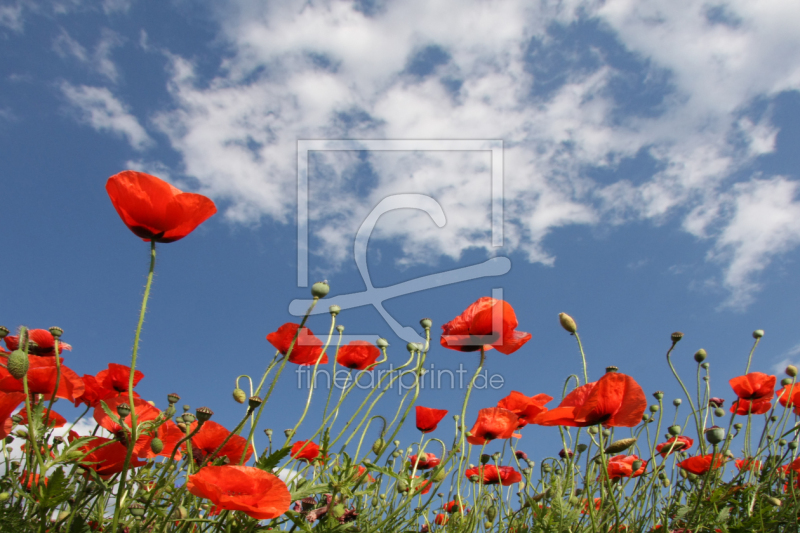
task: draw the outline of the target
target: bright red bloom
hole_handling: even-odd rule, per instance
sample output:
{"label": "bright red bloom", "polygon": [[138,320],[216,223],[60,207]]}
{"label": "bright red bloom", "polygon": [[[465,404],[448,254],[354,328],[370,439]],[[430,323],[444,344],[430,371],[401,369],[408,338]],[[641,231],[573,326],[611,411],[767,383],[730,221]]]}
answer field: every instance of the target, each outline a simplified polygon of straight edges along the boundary
{"label": "bright red bloom", "polygon": [[751,469],[760,470],[763,466],[761,460],[745,459],[735,459],[734,461],[735,467],[739,470],[750,471]]}
{"label": "bright red bloom", "polygon": [[[327,354],[323,352],[323,342],[313,334],[310,329],[303,327],[298,335],[291,352],[289,356],[289,362],[302,365],[328,364],[328,359]],[[288,353],[300,324],[286,323],[276,331],[267,335],[266,339],[284,356]]]}
{"label": "bright red bloom", "polygon": [[529,397],[517,391],[512,391],[509,395],[498,402],[497,407],[509,410],[518,416],[518,428],[521,428],[530,423],[540,414],[548,410],[544,405],[554,399],[547,394],[539,394],[533,397]]}
{"label": "bright red bloom", "polygon": [[709,397],[709,406],[718,407],[723,407],[725,399],[715,397],[711,397],[710,399]]}
{"label": "bright red bloom", "polygon": [[443,410],[418,406],[416,406],[416,426],[418,430],[424,433],[432,432],[437,428],[438,424],[448,412],[447,410]]}
{"label": "bright red bloom", "polygon": [[445,504],[443,508],[447,513],[459,512],[463,510],[465,506],[457,501],[453,500]]}
{"label": "bright red bloom", "polygon": [[[51,428],[59,428],[64,426],[67,422],[65,418],[59,414],[52,410],[51,410],[48,417],[48,422],[47,426]],[[17,414],[23,419],[18,423],[21,425],[28,425],[28,418],[27,409],[23,408]],[[46,413],[46,407],[42,414],[42,422],[44,422],[44,418]]]}
{"label": "bright red bloom", "polygon": [[688,450],[693,444],[693,439],[685,436],[678,436],[668,439],[667,441],[656,446],[656,452],[661,454],[662,458],[674,452]]}
{"label": "bright red bloom", "polygon": [[[127,451],[127,447],[120,442],[115,440],[102,437],[96,437],[84,445],[78,447],[79,451],[90,452],[80,460],[81,467],[93,470],[103,479],[108,479],[112,476],[122,471]],[[145,465],[146,461],[140,461],[136,456],[132,456],[130,461],[129,468],[135,468]]]}
{"label": "bright red bloom", "polygon": [[[85,386],[82,379],[71,369],[61,364],[61,372],[60,379],[56,385],[57,370],[55,357],[29,355],[29,366],[27,377],[30,394],[42,394],[49,398],[57,388],[56,397],[72,401],[82,396]],[[7,392],[23,392],[23,382],[12,376],[3,365],[0,369],[0,391]],[[0,363],[7,365],[7,358],[0,355]]]}
{"label": "bright red bloom", "polygon": [[480,410],[475,424],[470,431],[472,435],[467,437],[467,441],[471,444],[476,445],[481,445],[498,438],[503,439],[510,438],[515,435],[514,432],[518,425],[518,419],[517,415],[506,409],[496,407],[494,408],[486,408]]}
{"label": "bright red bloom", "polygon": [[508,486],[512,484],[517,483],[522,480],[521,474],[509,466],[495,467],[497,466],[489,464],[487,465],[482,465],[467,469],[465,472],[465,476],[472,481],[471,477],[475,476],[479,479],[474,482],[481,482],[485,485],[500,484],[504,486]]}
{"label": "bright red bloom", "polygon": [[[366,467],[359,465],[358,466],[357,472],[354,477],[357,479],[361,477],[367,471]],[[366,480],[372,483],[376,481],[374,477],[369,474],[366,475]]]}
{"label": "bright red bloom", "polygon": [[633,463],[638,460],[640,460],[638,456],[634,455],[625,456],[625,454],[609,458],[607,471],[610,479],[616,479],[624,477],[637,477],[642,475],[645,471],[647,465],[647,461],[641,461],[642,465],[634,473],[633,468]]}
{"label": "bright red bloom", "polygon": [[[139,437],[134,448],[134,452],[139,458],[146,459],[151,459],[159,456],[170,457],[173,451],[180,440],[186,436],[184,432],[170,419],[159,426],[154,435],[148,434]],[[156,436],[163,442],[163,448],[161,452],[157,454],[151,450],[151,442]],[[175,460],[180,460],[183,454],[178,450],[175,456]]]}
{"label": "bright red bloom", "polygon": [[425,480],[427,479],[420,480],[419,476],[414,476],[414,478],[410,480],[409,485],[413,487],[413,494],[416,495],[420,494],[422,495],[426,494],[431,491],[432,485],[431,480]]}
{"label": "bright red bloom", "polygon": [[470,306],[459,316],[442,326],[443,333],[440,342],[443,347],[464,352],[479,351],[483,347],[486,351],[494,348],[507,355],[516,351],[531,339],[531,334],[517,331],[518,322],[512,306],[506,302],[489,297],[482,297]]}
{"label": "bright red bloom", "polygon": [[[34,342],[36,345],[29,345],[28,350],[29,355],[50,356],[55,356],[55,339],[49,331],[44,329],[29,329],[28,334],[29,340]],[[7,335],[4,339],[9,350],[13,351],[19,349],[19,336],[15,335]],[[60,355],[64,350],[72,350],[72,346],[66,343],[59,341],[59,351]]]}
{"label": "bright red bloom", "polygon": [[12,422],[10,418],[13,412],[25,399],[25,394],[22,392],[13,392],[9,393],[5,392],[0,392],[0,439],[5,438],[11,432]]}
{"label": "bright red bloom", "polygon": [[410,469],[413,469],[416,464],[416,470],[426,470],[434,468],[440,464],[440,459],[436,457],[433,453],[429,453],[425,452],[424,455],[424,459],[418,459],[418,455],[413,455],[408,458],[409,466]]}
{"label": "bright red bloom", "polygon": [[337,362],[344,367],[357,370],[364,370],[373,365],[381,355],[381,351],[377,347],[366,341],[356,340],[340,348],[337,355]]}
{"label": "bright red bloom", "polygon": [[[589,512],[589,504],[588,500],[583,500],[583,509],[581,510],[581,514],[588,514]],[[601,507],[602,502],[601,498],[597,497],[599,498],[594,498],[594,508],[599,511]]]}
{"label": "bright red bloom", "polygon": [[[100,371],[96,376],[96,381],[106,389],[115,391],[119,393],[127,392],[130,376],[130,367],[128,366],[109,362],[108,369]],[[145,375],[140,371],[134,370],[134,388]]]}
{"label": "bright red bloom", "polygon": [[24,470],[19,478],[22,488],[29,492],[30,492],[33,486],[38,487],[40,484],[40,479],[42,479],[42,483],[45,487],[48,482],[48,478],[40,478],[40,474],[32,474],[27,471],[28,470]]}
{"label": "bright red bloom", "polygon": [[434,519],[434,523],[437,525],[446,525],[449,519],[449,518],[446,514],[442,513],[438,513]]}
{"label": "bright red bloom", "polygon": [[774,393],[773,391],[776,381],[776,377],[759,372],[753,372],[748,374],[731,379],[729,382],[737,396],[741,399],[746,400],[767,400],[772,398]]}
{"label": "bright red bloom", "polygon": [[712,467],[712,456],[713,458],[713,468],[716,469],[720,468],[724,463],[724,456],[718,453],[717,454],[713,454],[691,457],[680,462],[677,466],[682,469],[694,474],[699,475],[707,473]]}
{"label": "bright red bloom", "polygon": [[[228,436],[231,432],[221,425],[213,421],[206,421],[198,432],[191,438],[193,457],[198,465],[202,463],[208,455],[212,454]],[[233,435],[214,458],[227,457],[230,465],[238,465],[243,455],[245,456],[244,462],[249,460],[253,453],[253,448],[247,445],[247,439],[239,435]],[[190,430],[193,432],[198,422],[192,422]]]}
{"label": "bright red bloom", "polygon": [[[99,404],[95,409],[93,415],[96,422],[102,427],[122,440],[125,440],[128,431],[124,431],[117,421],[110,417]],[[154,420],[161,414],[161,411],[147,402],[139,398],[134,398],[134,405],[130,407],[132,411],[135,410],[137,418],[137,423]],[[128,404],[128,400],[127,395],[120,395],[104,401],[110,411],[116,415],[118,406],[123,403]],[[131,428],[132,419],[132,415],[128,414],[123,420],[128,428]],[[145,436],[141,434],[140,438]]]}
{"label": "bright red bloom", "polygon": [[536,417],[534,423],[546,426],[560,425],[564,426],[585,427],[601,423],[606,427],[633,427],[640,423],[648,402],[642,389],[634,379],[624,374],[616,372],[608,372],[597,381],[578,387],[565,397],[558,407],[543,413]]}
{"label": "bright red bloom", "polygon": [[767,413],[771,408],[772,404],[770,399],[753,400],[753,401],[741,399],[738,399],[731,404],[730,412],[739,415],[755,414],[756,415]]}
{"label": "bright red bloom", "polygon": [[794,407],[800,403],[800,384],[789,384],[776,391],[780,404],[785,407]]}
{"label": "bright red bloom", "polygon": [[290,454],[292,458],[302,461],[309,462],[313,461],[319,458],[320,454],[320,448],[316,443],[308,441],[298,441],[293,444]]}
{"label": "bright red bloom", "polygon": [[291,506],[291,496],[287,487],[277,476],[254,467],[228,465],[226,466],[209,466],[202,469],[196,474],[189,476],[186,485],[189,492],[196,496],[209,499],[218,508],[235,511],[240,511],[257,520],[272,519],[284,514]]}
{"label": "bright red bloom", "polygon": [[135,235],[146,241],[152,240],[162,243],[174,242],[185,237],[204,221],[216,213],[216,207],[210,199],[202,195],[184,192],[157,177],[137,171],[126,170],[109,178],[106,184],[106,190],[116,211],[122,220]]}

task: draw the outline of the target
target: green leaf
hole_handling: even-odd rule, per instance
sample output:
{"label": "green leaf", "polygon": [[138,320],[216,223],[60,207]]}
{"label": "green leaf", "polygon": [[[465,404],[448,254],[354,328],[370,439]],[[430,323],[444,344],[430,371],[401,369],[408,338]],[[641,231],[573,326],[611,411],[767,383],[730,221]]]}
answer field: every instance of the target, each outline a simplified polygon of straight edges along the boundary
{"label": "green leaf", "polygon": [[292,447],[286,447],[278,450],[267,456],[263,456],[255,463],[255,467],[268,472],[272,471],[280,462],[284,458],[290,453]]}
{"label": "green leaf", "polygon": [[39,503],[44,507],[54,507],[67,500],[73,494],[68,490],[69,483],[62,468],[57,468],[48,479],[47,483],[41,490],[42,496]]}
{"label": "green leaf", "polygon": [[318,484],[314,485],[305,485],[301,487],[295,491],[291,493],[291,501],[295,501],[318,494],[327,493],[331,493],[333,492],[328,484]]}
{"label": "green leaf", "polygon": [[312,531],[309,525],[301,514],[293,511],[286,511],[285,515],[286,514],[295,525],[299,527],[304,531],[308,533]]}
{"label": "green leaf", "polygon": [[[368,470],[373,471],[384,474],[398,480],[401,478],[400,475],[387,467],[383,467],[373,464],[367,465]],[[405,480],[405,475],[404,478]]]}

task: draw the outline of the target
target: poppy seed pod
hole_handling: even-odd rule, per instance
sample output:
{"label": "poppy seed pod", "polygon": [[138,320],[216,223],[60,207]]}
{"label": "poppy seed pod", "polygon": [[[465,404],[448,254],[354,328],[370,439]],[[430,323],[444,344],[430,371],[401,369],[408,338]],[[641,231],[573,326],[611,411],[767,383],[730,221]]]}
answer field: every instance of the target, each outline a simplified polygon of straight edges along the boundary
{"label": "poppy seed pod", "polygon": [[292,429],[288,429],[284,430],[284,433],[287,438],[291,438],[294,434],[294,430]]}
{"label": "poppy seed pod", "polygon": [[609,366],[605,368],[606,373],[613,373],[618,371],[619,370],[617,366],[612,366],[614,365],[610,366]]}
{"label": "poppy seed pod", "polygon": [[588,447],[586,444],[581,443],[576,446],[576,450],[580,453],[584,452]]}
{"label": "poppy seed pod", "polygon": [[58,338],[63,335],[63,329],[58,327],[52,326],[54,327],[49,328],[48,330],[50,333],[54,338]]}
{"label": "poppy seed pod", "polygon": [[725,436],[725,432],[723,428],[717,426],[713,426],[705,430],[705,435],[706,439],[710,444],[714,445],[718,444],[724,440]]}
{"label": "poppy seed pod", "polygon": [[173,405],[180,401],[180,396],[176,393],[169,393],[167,397],[169,405]]}
{"label": "poppy seed pod", "polygon": [[708,362],[704,362],[700,365],[704,370],[708,370],[709,366],[710,366]]}
{"label": "poppy seed pod", "polygon": [[655,391],[657,392],[653,393],[654,398],[658,400],[662,400],[664,395],[665,394],[661,391]]}
{"label": "poppy seed pod", "polygon": [[255,395],[251,396],[248,400],[249,409],[253,410],[255,409],[261,405],[263,401],[259,396]]}
{"label": "poppy seed pod", "polygon": [[680,341],[683,337],[683,333],[679,331],[678,331],[671,333],[671,339],[673,343],[674,344],[675,344]]}
{"label": "poppy seed pod", "polygon": [[798,372],[798,370],[796,366],[792,365],[788,365],[785,370],[785,372],[788,376],[792,377],[796,377]]}
{"label": "poppy seed pod", "polygon": [[144,516],[144,505],[136,503],[131,503],[128,508],[131,515],[138,519]]}
{"label": "poppy seed pod", "polygon": [[707,356],[707,352],[703,349],[701,347],[694,355],[694,359],[697,363],[701,363],[705,360]]}
{"label": "poppy seed pod", "polygon": [[131,412],[131,406],[126,403],[122,403],[117,406],[117,411],[118,415],[122,418],[126,418]]}
{"label": "poppy seed pod", "polygon": [[426,330],[431,328],[432,326],[432,320],[428,318],[423,318],[420,322],[421,326]]}
{"label": "poppy seed pod", "polygon": [[386,339],[382,338],[378,338],[376,341],[376,346],[382,349],[388,347],[389,345],[388,341]]}
{"label": "poppy seed pod", "polygon": [[792,450],[794,450],[798,448],[798,442],[796,441],[790,441],[788,444],[788,448]]}
{"label": "poppy seed pod", "polygon": [[188,412],[191,408],[190,405],[186,404],[184,404],[183,407],[184,412]]}
{"label": "poppy seed pod", "polygon": [[488,454],[482,454],[480,457],[480,462],[485,465],[486,464],[491,460],[491,456]]}
{"label": "poppy seed pod", "polygon": [[760,329],[753,331],[752,336],[754,337],[752,338],[758,339],[762,338],[764,335],[764,330]]}
{"label": "poppy seed pod", "polygon": [[265,435],[266,435],[270,440],[273,433],[273,430],[269,428],[268,428],[264,430]]}
{"label": "poppy seed pod", "polygon": [[312,297],[319,299],[320,298],[324,298],[329,292],[330,288],[326,280],[321,282],[317,282],[312,285],[311,291]]}
{"label": "poppy seed pod", "polygon": [[793,380],[790,378],[785,378],[781,380],[781,386],[785,386],[784,387],[792,384]]}
{"label": "poppy seed pod", "polygon": [[334,304],[329,307],[329,313],[334,317],[338,315],[341,311],[341,307],[337,305]]}
{"label": "poppy seed pod", "polygon": [[659,405],[654,405],[656,404],[649,406],[649,410],[653,413],[654,413],[658,412],[660,408]]}
{"label": "poppy seed pod", "polygon": [[151,451],[157,455],[160,454],[164,447],[163,441],[157,437],[156,437],[151,440],[150,445]]}
{"label": "poppy seed pod", "polygon": [[736,431],[740,431],[742,429],[743,425],[740,423],[735,423],[734,426],[733,426]]}
{"label": "poppy seed pod", "polygon": [[0,339],[2,339],[6,337],[10,332],[8,328],[4,326],[0,326]]}
{"label": "poppy seed pod", "polygon": [[233,392],[232,396],[234,400],[238,403],[243,404],[247,398],[246,395],[245,391],[237,387]]}
{"label": "poppy seed pod", "polygon": [[572,334],[577,333],[577,325],[575,321],[571,316],[563,312],[559,314],[559,321],[561,326],[568,332]]}
{"label": "poppy seed pod", "polygon": [[190,424],[196,420],[196,418],[193,414],[186,412],[181,417],[184,422],[188,424]]}
{"label": "poppy seed pod", "polygon": [[24,378],[28,371],[29,365],[29,360],[25,353],[21,350],[13,350],[7,359],[7,369],[14,379],[20,379]]}
{"label": "poppy seed pod", "polygon": [[338,325],[336,328],[337,332],[340,334],[342,334],[344,330],[345,329],[343,325]]}
{"label": "poppy seed pod", "polygon": [[680,398],[676,398],[678,399],[673,400],[673,404],[675,407],[679,407],[682,403],[682,401]]}
{"label": "poppy seed pod", "polygon": [[678,425],[673,425],[668,428],[668,433],[673,436],[678,436],[681,432],[681,427]]}

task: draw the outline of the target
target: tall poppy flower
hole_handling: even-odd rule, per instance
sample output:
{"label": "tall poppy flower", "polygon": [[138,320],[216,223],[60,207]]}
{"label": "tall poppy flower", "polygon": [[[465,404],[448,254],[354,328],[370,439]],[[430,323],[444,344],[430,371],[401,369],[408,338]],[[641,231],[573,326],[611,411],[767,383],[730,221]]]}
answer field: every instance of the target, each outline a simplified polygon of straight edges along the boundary
{"label": "tall poppy flower", "polygon": [[290,453],[291,457],[297,460],[308,462],[312,462],[320,457],[320,448],[316,443],[309,441],[296,441],[293,445]]}
{"label": "tall poppy flower", "polygon": [[[108,368],[99,372],[96,376],[96,381],[106,389],[122,393],[128,391],[129,379],[131,370],[129,366],[113,363],[109,363]],[[135,387],[145,375],[140,371],[135,369],[133,382]]]}
{"label": "tall poppy flower", "polygon": [[518,391],[512,391],[509,395],[498,402],[497,407],[509,410],[518,416],[518,428],[521,428],[530,423],[540,414],[547,411],[545,404],[554,399],[550,396],[545,394],[538,394],[532,397],[529,397]]}
{"label": "tall poppy flower", "polygon": [[[95,408],[93,415],[96,422],[102,427],[114,435],[123,442],[127,442],[128,431],[124,430],[122,426],[103,409],[101,404]],[[138,423],[155,420],[161,413],[161,411],[147,402],[139,398],[134,398],[134,405],[129,407],[135,411]],[[119,405],[128,403],[128,397],[121,395],[103,401],[111,413],[116,413]],[[130,429],[132,421],[132,415],[128,414],[123,420],[126,426]],[[139,438],[144,438],[145,434],[137,436],[137,444]]]}
{"label": "tall poppy flower", "polygon": [[216,207],[210,199],[202,195],[184,192],[157,177],[141,172],[126,170],[109,178],[106,184],[106,190],[117,213],[128,228],[137,236],[146,241],[169,243],[184,238],[209,217],[216,213]]}
{"label": "tall poppy flower", "polygon": [[[300,332],[291,350],[288,361],[292,363],[305,366],[318,364],[328,364],[328,359],[327,354],[323,352],[323,342],[313,334],[310,329],[303,327]],[[266,336],[267,340],[284,356],[288,353],[292,343],[300,327],[299,324],[290,323],[286,323],[276,331]]]}
{"label": "tall poppy flower", "polygon": [[[108,479],[114,475],[122,471],[127,453],[127,447],[119,441],[102,437],[96,437],[86,443],[78,447],[77,449],[87,454],[80,459],[80,464],[83,468],[94,470],[103,479]],[[140,461],[136,456],[132,456],[129,465],[130,468],[136,468],[145,465],[147,461]]]}
{"label": "tall poppy flower", "polygon": [[416,406],[416,426],[418,430],[424,433],[432,432],[437,428],[438,424],[449,411],[420,406]]}
{"label": "tall poppy flower", "polygon": [[[178,442],[185,437],[185,433],[169,418],[155,430],[149,432],[137,439],[136,445],[134,447],[134,454],[143,459],[151,459],[159,456],[170,457]],[[162,441],[163,447],[161,452],[157,453],[152,450],[151,446],[152,440],[157,437]],[[183,456],[179,449],[176,453],[175,459],[180,460]]]}
{"label": "tall poppy flower", "polygon": [[752,459],[735,459],[734,464],[737,469],[741,471],[749,471],[752,469],[756,470],[760,470],[763,466],[761,461],[756,460]]}
{"label": "tall poppy flower", "polygon": [[[49,413],[47,426],[50,428],[59,428],[64,426],[67,422],[65,418],[61,415],[52,410]],[[27,410],[28,409],[24,408],[17,413],[22,419],[19,423],[21,425],[28,425],[28,417]],[[42,412],[42,422],[44,423],[45,416],[46,410]]]}
{"label": "tall poppy flower", "polygon": [[776,391],[780,404],[784,407],[796,407],[800,402],[800,384],[789,384]]}
{"label": "tall poppy flower", "polygon": [[[28,352],[30,355],[51,356],[55,356],[55,339],[49,330],[41,329],[30,329],[28,332],[28,339],[34,343],[28,345]],[[19,335],[9,335],[4,338],[6,345],[10,351],[19,349]],[[66,343],[59,341],[59,354],[65,350],[72,350],[72,346]]]}
{"label": "tall poppy flower", "polygon": [[597,381],[578,387],[565,397],[559,406],[537,416],[533,423],[546,426],[560,425],[564,426],[583,427],[602,424],[607,427],[633,427],[640,423],[648,402],[642,389],[634,379],[624,374],[616,372],[607,372]]}
{"label": "tall poppy flower", "polygon": [[449,518],[446,514],[442,513],[438,513],[434,519],[434,523],[437,525],[446,525],[449,520]]}
{"label": "tall poppy flower", "polygon": [[772,404],[770,399],[764,399],[752,400],[738,399],[731,404],[730,412],[739,415],[745,415],[752,414],[757,415],[766,413],[771,409]]}
{"label": "tall poppy flower", "polygon": [[454,350],[465,352],[479,351],[483,347],[486,351],[494,348],[507,355],[516,351],[532,338],[531,334],[517,331],[518,322],[513,307],[506,302],[489,297],[482,297],[470,306],[459,316],[442,326],[443,331],[440,342],[442,346]]}
{"label": "tall poppy flower", "polygon": [[[698,475],[702,475],[706,473],[711,469],[719,469],[724,463],[724,456],[720,453],[697,456],[688,458],[678,463],[678,467],[691,473]],[[713,467],[712,464],[712,457],[713,459]]]}
{"label": "tall poppy flower", "polygon": [[273,519],[285,513],[291,505],[291,495],[285,484],[275,475],[254,467],[228,465],[226,466],[209,466],[201,469],[197,474],[189,475],[186,486],[189,492],[196,496],[208,499],[218,508],[234,511],[241,511],[249,516],[258,520]]}
{"label": "tall poppy flower", "polygon": [[741,399],[753,401],[758,400],[767,400],[772,398],[774,393],[773,391],[776,381],[776,377],[759,372],[753,372],[745,375],[732,378],[729,382],[737,396]]}
{"label": "tall poppy flower", "polygon": [[647,465],[647,461],[641,461],[641,465],[635,472],[633,469],[633,463],[640,460],[638,456],[634,455],[620,455],[612,457],[608,461],[607,473],[610,479],[616,479],[624,477],[637,477],[642,475],[645,471]]}
{"label": "tall poppy flower", "polygon": [[336,359],[338,363],[344,367],[357,370],[364,370],[374,364],[381,355],[381,351],[375,346],[367,341],[355,340],[344,346],[339,349]]}
{"label": "tall poppy flower", "polygon": [[[231,433],[223,426],[213,421],[206,421],[198,432],[191,438],[193,457],[198,465],[202,463],[208,455],[212,454]],[[253,453],[252,447],[247,445],[247,439],[239,435],[233,435],[214,458],[227,457],[231,465],[238,465],[243,455],[245,456],[244,462],[249,460]],[[192,422],[191,431],[196,428],[198,422]]]}
{"label": "tall poppy flower", "polygon": [[508,486],[521,481],[522,477],[520,473],[516,471],[513,467],[507,466],[496,467],[495,465],[488,464],[470,468],[465,471],[465,476],[473,482],[481,482],[485,485],[500,484],[504,486]]}
{"label": "tall poppy flower", "polygon": [[504,439],[516,436],[514,433],[518,426],[518,416],[509,410],[495,407],[496,408],[486,408],[480,410],[476,422],[470,431],[472,435],[467,437],[467,441],[471,444],[476,445],[482,445],[497,438]]}
{"label": "tall poppy flower", "polygon": [[0,392],[0,439],[5,438],[11,432],[12,423],[10,418],[15,409],[25,400],[25,394],[22,392],[13,392],[9,393],[5,392]]}
{"label": "tall poppy flower", "polygon": [[[61,364],[60,378],[57,383],[58,370],[56,366],[55,357],[29,355],[29,368],[27,373],[28,389],[31,394],[42,394],[48,397],[55,392],[57,397],[72,401],[81,396],[85,388],[83,381],[76,373],[65,365]],[[4,366],[0,366],[0,391],[7,392],[24,392],[23,381],[13,377]],[[7,357],[0,356],[0,363],[6,365]]]}
{"label": "tall poppy flower", "polygon": [[677,436],[669,439],[665,442],[661,443],[656,446],[656,452],[665,457],[673,452],[684,451],[688,450],[693,444],[693,439],[685,436]]}
{"label": "tall poppy flower", "polygon": [[450,513],[463,511],[464,509],[466,507],[457,500],[453,500],[443,505],[443,509],[447,512]]}
{"label": "tall poppy flower", "polygon": [[416,470],[426,470],[437,467],[441,461],[432,453],[425,452],[421,458],[417,455],[413,455],[408,458],[409,469],[413,469],[416,465]]}

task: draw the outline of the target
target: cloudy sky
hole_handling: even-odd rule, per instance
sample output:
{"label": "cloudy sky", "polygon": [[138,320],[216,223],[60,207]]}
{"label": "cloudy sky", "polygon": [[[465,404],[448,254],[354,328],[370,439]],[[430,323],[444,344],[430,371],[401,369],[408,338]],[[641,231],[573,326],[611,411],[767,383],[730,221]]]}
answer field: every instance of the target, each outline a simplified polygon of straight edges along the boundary
{"label": "cloudy sky", "polygon": [[[440,226],[418,209],[395,210],[379,219],[368,248],[371,281],[377,288],[506,256],[512,263],[508,274],[443,286],[385,301],[386,309],[404,327],[430,315],[437,329],[478,298],[499,287],[534,340],[514,356],[492,356],[490,371],[506,377],[503,389],[484,391],[475,404],[489,405],[512,390],[558,396],[563,378],[579,370],[574,341],[557,327],[557,313],[567,311],[578,319],[595,379],[611,363],[637,378],[648,392],[676,390],[663,360],[672,330],[686,332],[679,368],[693,374],[690,354],[702,346],[709,351],[715,394],[731,396],[726,380],[744,370],[754,328],[766,329],[756,368],[771,373],[800,358],[798,258],[800,219],[798,184],[800,128],[800,6],[781,0],[712,2],[578,1],[395,1],[263,2],[252,0],[143,2],[135,0],[2,0],[0,30],[4,52],[0,68],[0,188],[5,246],[2,322],[9,327],[61,325],[75,350],[69,361],[79,373],[95,373],[107,363],[128,361],[148,251],[118,220],[102,188],[107,177],[126,168],[142,170],[214,199],[220,213],[183,242],[162,246],[141,357],[142,389],[154,399],[175,390],[194,406],[208,404],[231,426],[238,415],[228,396],[238,374],[258,375],[272,352],[263,337],[290,319],[289,301],[309,295],[298,279],[298,167],[308,171],[308,280],[329,279],[335,296],[365,290],[352,253],[355,233],[382,199],[402,193],[423,194],[440,206],[447,222]],[[342,313],[349,334],[386,336],[397,360],[405,359],[405,344],[371,306]],[[474,369],[475,358],[435,347],[429,358],[437,367]],[[419,402],[458,410],[458,392],[426,390]],[[349,151],[334,142],[298,161],[298,147],[308,141],[352,140]],[[503,205],[502,247],[492,231],[492,206]],[[463,140],[501,142],[502,151],[458,148]],[[270,413],[275,429],[291,426],[292,408]],[[293,374],[278,392],[300,402]],[[329,326],[321,315],[309,323],[321,335]],[[402,150],[402,140],[423,142],[418,150]]]}

